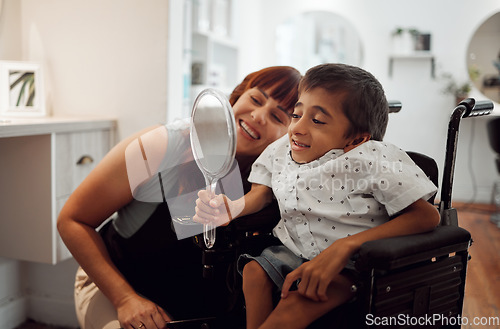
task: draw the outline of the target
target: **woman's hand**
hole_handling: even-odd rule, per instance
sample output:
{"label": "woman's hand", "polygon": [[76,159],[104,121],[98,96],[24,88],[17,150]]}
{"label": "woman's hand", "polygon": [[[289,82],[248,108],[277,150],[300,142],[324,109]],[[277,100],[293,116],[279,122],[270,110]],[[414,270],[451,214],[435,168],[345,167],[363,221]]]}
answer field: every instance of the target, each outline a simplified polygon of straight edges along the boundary
{"label": "woman's hand", "polygon": [[318,302],[323,302],[327,300],[327,289],[334,277],[340,273],[347,263],[354,250],[345,239],[341,239],[336,241],[312,260],[303,264],[286,276],[285,281],[282,287],[282,298],[287,298],[292,283],[300,279],[300,283],[298,286],[298,292],[305,297]]}
{"label": "woman's hand", "polygon": [[163,329],[167,328],[166,324],[172,320],[161,307],[150,301],[137,295],[131,296],[122,302],[117,307],[118,319],[123,329]]}
{"label": "woman's hand", "polygon": [[236,202],[232,201],[223,194],[214,195],[205,190],[198,191],[198,198],[196,202],[196,213],[192,220],[204,224],[211,222],[216,226],[227,225],[236,215],[238,212]]}

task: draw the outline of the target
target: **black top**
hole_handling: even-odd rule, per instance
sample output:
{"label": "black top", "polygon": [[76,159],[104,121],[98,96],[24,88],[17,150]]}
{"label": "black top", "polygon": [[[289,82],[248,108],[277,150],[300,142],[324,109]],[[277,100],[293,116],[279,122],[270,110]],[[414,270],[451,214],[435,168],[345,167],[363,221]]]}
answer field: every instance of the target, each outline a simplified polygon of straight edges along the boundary
{"label": "black top", "polygon": [[[185,319],[226,314],[238,308],[236,304],[241,303],[241,278],[236,274],[234,265],[238,255],[245,252],[252,252],[252,244],[242,243],[238,238],[244,236],[245,232],[257,230],[269,233],[280,218],[276,201],[258,213],[237,219],[225,227],[217,227],[217,239],[213,250],[220,250],[224,256],[216,267],[215,277],[211,279],[203,279],[203,246],[195,241],[203,241],[202,237],[189,238],[178,240],[173,228],[171,216],[166,202],[157,203],[156,209],[138,231],[129,238],[122,237],[111,224],[106,225],[100,232],[113,262],[137,292],[161,306],[175,319]],[[251,168],[246,168],[242,174],[244,194],[250,190],[251,185],[247,180]],[[261,250],[253,250],[254,254]]]}

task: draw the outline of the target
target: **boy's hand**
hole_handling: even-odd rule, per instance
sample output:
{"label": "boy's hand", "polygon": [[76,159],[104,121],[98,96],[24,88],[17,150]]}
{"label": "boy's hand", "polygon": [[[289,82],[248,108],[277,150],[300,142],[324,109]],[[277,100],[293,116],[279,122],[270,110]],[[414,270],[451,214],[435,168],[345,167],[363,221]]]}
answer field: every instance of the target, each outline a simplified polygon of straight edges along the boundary
{"label": "boy's hand", "polygon": [[318,302],[323,302],[327,300],[327,290],[334,277],[340,273],[347,263],[352,253],[352,249],[344,244],[342,239],[335,242],[313,259],[303,264],[286,276],[285,281],[282,287],[282,291],[281,298],[287,298],[292,283],[300,279],[298,287],[298,292],[305,297]]}
{"label": "boy's hand", "polygon": [[196,202],[196,213],[193,219],[193,221],[204,224],[211,223],[216,226],[226,225],[234,218],[230,215],[235,212],[231,208],[235,209],[233,202],[223,194],[214,195],[205,190],[198,191],[198,198]]}

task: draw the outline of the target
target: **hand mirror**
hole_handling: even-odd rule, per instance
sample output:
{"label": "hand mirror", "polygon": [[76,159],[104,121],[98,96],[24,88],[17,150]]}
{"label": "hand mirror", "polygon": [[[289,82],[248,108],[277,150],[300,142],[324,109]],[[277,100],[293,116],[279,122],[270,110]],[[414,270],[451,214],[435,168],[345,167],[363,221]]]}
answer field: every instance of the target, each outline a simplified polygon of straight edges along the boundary
{"label": "hand mirror", "polygon": [[[192,122],[190,131],[191,145],[195,161],[205,177],[208,192],[215,193],[218,180],[226,175],[231,168],[234,158],[236,150],[236,128],[233,110],[228,100],[224,94],[218,90],[209,88],[202,91],[195,100],[191,115]],[[214,246],[216,235],[216,226],[213,224],[204,224],[203,234],[206,247],[210,248]]]}

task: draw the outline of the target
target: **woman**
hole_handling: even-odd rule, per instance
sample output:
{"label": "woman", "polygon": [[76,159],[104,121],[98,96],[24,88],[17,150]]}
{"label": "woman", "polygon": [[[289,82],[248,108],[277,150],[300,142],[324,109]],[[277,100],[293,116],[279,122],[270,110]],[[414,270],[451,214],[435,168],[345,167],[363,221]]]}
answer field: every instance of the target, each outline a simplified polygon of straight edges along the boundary
{"label": "woman", "polygon": [[[157,127],[151,127],[124,140],[115,146],[72,194],[61,211],[58,220],[58,231],[80,266],[75,283],[75,299],[78,318],[82,329],[121,328],[127,329],[162,328],[171,320],[207,316],[213,314],[210,308],[212,302],[201,277],[201,250],[189,239],[178,240],[173,230],[167,202],[144,202],[134,198],[137,187],[145,183],[136,184],[127,172],[127,148],[142,136],[156,135]],[[237,129],[237,142],[236,157],[245,185],[251,164],[268,145],[286,133],[292,111],[297,99],[297,89],[301,74],[293,68],[281,66],[268,68],[249,74],[232,92],[230,102],[233,107]],[[179,162],[179,153],[183,153],[181,162],[189,163],[189,124],[175,122],[166,126],[166,134],[160,136],[158,145],[168,161]],[[179,169],[166,178],[170,190],[181,190],[190,181],[181,173],[192,172],[193,166]],[[115,213],[113,221],[98,232],[96,228]]]}

